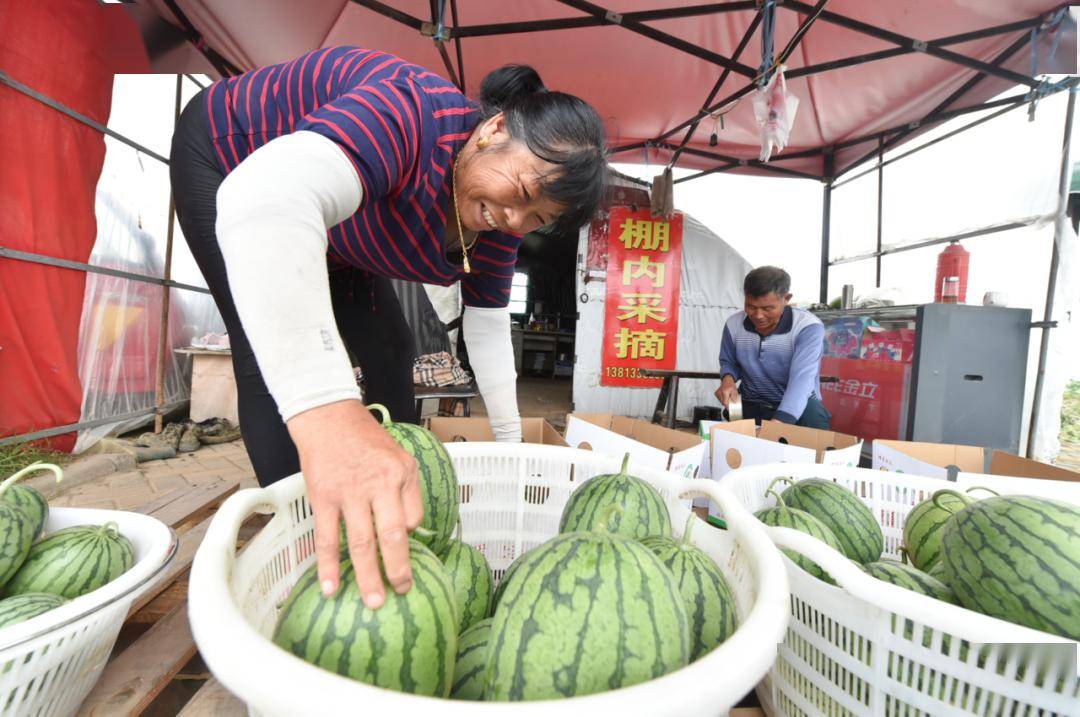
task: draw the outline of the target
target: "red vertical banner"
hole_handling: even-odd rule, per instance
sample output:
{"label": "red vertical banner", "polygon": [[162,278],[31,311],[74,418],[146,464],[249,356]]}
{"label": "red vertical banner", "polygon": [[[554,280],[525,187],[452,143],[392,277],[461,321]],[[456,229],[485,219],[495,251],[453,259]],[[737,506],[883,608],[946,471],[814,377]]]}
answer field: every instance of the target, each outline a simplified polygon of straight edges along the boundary
{"label": "red vertical banner", "polygon": [[662,381],[641,377],[640,369],[672,369],[676,368],[683,217],[677,213],[669,220],[651,217],[649,209],[634,211],[627,207],[613,207],[610,215],[606,283],[605,319],[601,372],[601,386],[658,387]]}

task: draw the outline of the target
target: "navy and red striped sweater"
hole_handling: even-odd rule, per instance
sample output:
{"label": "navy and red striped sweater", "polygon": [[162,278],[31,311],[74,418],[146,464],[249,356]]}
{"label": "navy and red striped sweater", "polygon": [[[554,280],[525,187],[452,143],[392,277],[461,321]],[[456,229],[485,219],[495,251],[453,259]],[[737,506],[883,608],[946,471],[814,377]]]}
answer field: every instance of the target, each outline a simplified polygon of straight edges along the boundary
{"label": "navy and red striped sweater", "polygon": [[357,213],[329,230],[328,256],[332,266],[352,265],[375,275],[446,286],[461,280],[463,303],[476,307],[506,307],[521,237],[493,231],[482,232],[470,252],[471,274],[446,259],[444,248],[453,159],[481,119],[478,107],[450,83],[427,70],[389,54],[352,47],[335,47],[310,52],[290,62],[262,68],[214,83],[206,94],[212,141],[221,170],[227,174],[257,148],[279,136],[301,130],[316,132],[339,144],[352,162],[364,186],[363,199]]}

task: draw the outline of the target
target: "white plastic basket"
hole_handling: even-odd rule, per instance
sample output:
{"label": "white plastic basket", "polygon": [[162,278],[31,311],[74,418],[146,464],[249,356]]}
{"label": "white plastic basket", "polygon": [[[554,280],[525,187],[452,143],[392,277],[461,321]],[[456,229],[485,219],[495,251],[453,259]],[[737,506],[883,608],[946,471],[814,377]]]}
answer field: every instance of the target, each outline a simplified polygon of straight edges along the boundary
{"label": "white plastic basket", "polygon": [[[849,715],[918,717],[1004,716],[1077,717],[1080,713],[1080,680],[1077,676],[1076,642],[996,619],[930,598],[867,576],[841,553],[802,532],[781,528],[766,528],[777,547],[793,549],[819,564],[841,587],[832,586],[809,575],[784,556],[791,584],[791,621],[776,664],[758,688],[759,698],[769,715],[826,716]],[[975,475],[953,482],[892,472],[784,463],[754,466],[729,472],[721,481],[751,512],[775,505],[775,499],[764,491],[777,476],[788,476],[797,481],[813,477],[832,480],[854,492],[868,505],[883,527],[886,557],[899,558],[903,524],[908,512],[919,502],[943,488],[965,489],[979,484],[1003,494],[1036,494],[1080,504],[1080,485],[1050,481]],[[1040,655],[1054,666],[1042,675],[1032,668],[1018,678],[1021,660],[1016,654],[1015,643],[1039,645]]]}
{"label": "white plastic basket", "polygon": [[50,509],[45,533],[51,533],[69,526],[114,523],[133,545],[135,563],[129,570],[103,587],[31,619],[0,630],[0,715],[38,715],[51,717],[73,714],[97,681],[106,664],[130,607],[171,560],[177,549],[177,540],[172,530],[160,521],[148,516],[124,511],[56,507]]}
{"label": "white plastic basket", "polygon": [[[702,523],[693,530],[693,542],[714,557],[724,572],[736,598],[741,626],[724,644],[690,666],[649,682],[610,692],[555,702],[507,703],[473,703],[421,697],[373,687],[312,666],[270,642],[279,608],[298,578],[313,561],[313,522],[299,473],[268,488],[241,491],[227,500],[215,517],[194,561],[189,591],[191,624],[200,652],[217,679],[248,704],[250,713],[285,716],[338,714],[349,708],[376,715],[554,715],[648,714],[653,715],[724,714],[758,682],[772,664],[787,621],[789,596],[783,563],[760,525],[728,492],[712,481],[694,480],[630,464],[631,472],[655,485],[666,498],[676,532],[680,532],[688,513],[678,496],[706,495],[721,507],[730,529],[724,532]],[[594,474],[618,472],[620,459],[569,448],[524,444],[448,443],[460,485],[462,538],[485,553],[498,578],[516,556],[556,535],[561,511],[572,490]],[[237,529],[252,512],[274,513],[274,517],[238,556],[236,550]]]}

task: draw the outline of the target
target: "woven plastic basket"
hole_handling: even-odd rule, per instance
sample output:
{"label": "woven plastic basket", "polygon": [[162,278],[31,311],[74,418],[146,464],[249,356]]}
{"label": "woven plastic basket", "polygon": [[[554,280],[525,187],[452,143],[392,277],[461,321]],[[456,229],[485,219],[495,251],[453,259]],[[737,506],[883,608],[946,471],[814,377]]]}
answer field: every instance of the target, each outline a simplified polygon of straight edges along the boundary
{"label": "woven plastic basket", "polygon": [[120,511],[56,507],[50,509],[45,533],[76,525],[102,525],[115,521],[120,532],[132,542],[135,560],[133,567],[105,586],[36,617],[0,630],[0,715],[39,715],[51,717],[73,714],[99,678],[133,602],[146,590],[175,554],[177,543],[173,530],[150,516]]}
{"label": "woven plastic basket", "polygon": [[[760,525],[730,494],[712,481],[693,480],[631,464],[631,472],[656,486],[667,500],[673,524],[680,532],[688,513],[680,497],[706,495],[721,507],[730,529],[724,532],[703,524],[695,528],[692,541],[712,556],[727,576],[738,604],[740,627],[725,643],[692,665],[647,683],[604,693],[554,702],[508,703],[461,702],[409,695],[370,686],[309,665],[269,641],[279,609],[297,579],[313,561],[313,523],[299,473],[266,489],[245,490],[231,497],[218,512],[194,561],[189,592],[193,633],[204,659],[219,681],[247,703],[252,713],[287,716],[332,714],[361,707],[364,714],[487,715],[581,715],[624,714],[674,715],[726,713],[770,668],[787,621],[789,596],[783,563]],[[619,471],[619,459],[574,449],[529,444],[454,443],[447,446],[456,467],[461,493],[462,538],[484,552],[498,578],[516,556],[556,535],[561,511],[572,490],[593,475]],[[274,513],[274,517],[238,556],[235,547],[238,528],[252,512]]]}
{"label": "woven plastic basket", "polygon": [[[841,587],[832,586],[809,575],[784,556],[792,592],[791,621],[776,664],[757,691],[769,715],[826,716],[849,715],[918,717],[1001,716],[1077,717],[1080,713],[1080,681],[1077,677],[1076,643],[929,598],[868,576],[842,554],[803,532],[780,528],[766,528],[774,543],[809,557],[833,577]],[[777,476],[790,476],[796,481],[813,477],[833,480],[856,493],[870,508],[883,527],[886,557],[899,558],[904,520],[914,505],[941,489],[984,486],[1003,494],[1036,494],[1080,504],[1080,485],[1048,481],[962,474],[957,483],[905,474],[852,468],[773,463],[731,471],[720,481],[752,512],[776,504],[764,491]],[[1025,658],[1015,644],[1033,645]],[[1024,669],[1025,663],[1040,664],[1040,669]]]}

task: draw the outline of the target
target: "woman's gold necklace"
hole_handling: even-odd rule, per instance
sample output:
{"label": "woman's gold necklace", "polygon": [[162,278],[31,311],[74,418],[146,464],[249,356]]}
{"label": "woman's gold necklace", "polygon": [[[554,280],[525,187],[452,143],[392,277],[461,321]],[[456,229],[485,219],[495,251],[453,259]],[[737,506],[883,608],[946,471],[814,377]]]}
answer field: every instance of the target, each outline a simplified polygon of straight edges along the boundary
{"label": "woman's gold necklace", "polygon": [[452,191],[454,203],[454,208],[459,234],[459,240],[461,245],[463,256],[463,268],[465,273],[471,273],[471,270],[468,257],[468,251],[476,242],[476,238],[467,248],[464,241],[464,233],[460,217],[456,192],[456,160],[454,160],[452,167]]}

